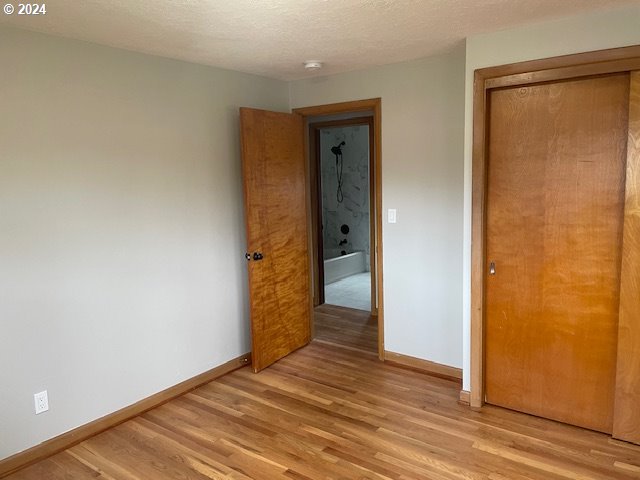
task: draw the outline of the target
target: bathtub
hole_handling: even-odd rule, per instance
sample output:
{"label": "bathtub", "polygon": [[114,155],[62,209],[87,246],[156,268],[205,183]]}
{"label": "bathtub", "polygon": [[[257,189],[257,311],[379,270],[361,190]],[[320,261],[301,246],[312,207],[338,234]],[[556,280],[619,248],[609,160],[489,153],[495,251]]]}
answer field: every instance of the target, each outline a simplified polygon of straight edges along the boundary
{"label": "bathtub", "polygon": [[324,280],[325,284],[329,284],[352,275],[366,271],[366,262],[365,253],[362,251],[357,251],[352,253],[331,258],[324,260]]}

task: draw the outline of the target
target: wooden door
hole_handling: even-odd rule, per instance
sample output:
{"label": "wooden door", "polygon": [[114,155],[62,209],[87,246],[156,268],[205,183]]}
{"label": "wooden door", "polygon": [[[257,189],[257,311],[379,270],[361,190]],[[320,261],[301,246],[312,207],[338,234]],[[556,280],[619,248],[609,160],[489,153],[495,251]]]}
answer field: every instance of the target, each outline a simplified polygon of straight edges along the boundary
{"label": "wooden door", "polygon": [[625,216],[623,235],[618,345],[615,410],[613,432],[614,437],[640,445],[640,368],[640,71],[631,72],[630,90],[626,185]]}
{"label": "wooden door", "polygon": [[247,246],[251,324],[253,369],[257,372],[309,342],[311,312],[307,223],[306,178],[303,148],[303,120],[300,115],[271,112],[245,108],[241,108],[240,112]]}
{"label": "wooden door", "polygon": [[[609,433],[612,425],[616,356],[629,90],[629,74],[616,75],[492,90],[489,99],[488,180],[486,266],[485,394],[489,403]],[[495,274],[489,271],[493,261]]]}

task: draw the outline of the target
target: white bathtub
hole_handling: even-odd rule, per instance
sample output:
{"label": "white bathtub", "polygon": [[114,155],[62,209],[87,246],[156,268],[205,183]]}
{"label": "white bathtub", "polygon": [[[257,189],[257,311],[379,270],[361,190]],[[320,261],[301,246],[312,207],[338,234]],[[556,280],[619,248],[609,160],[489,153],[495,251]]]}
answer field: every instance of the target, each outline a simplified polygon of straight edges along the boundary
{"label": "white bathtub", "polygon": [[365,253],[361,251],[360,251],[324,260],[324,280],[325,284],[329,284],[352,275],[366,271],[366,262]]}

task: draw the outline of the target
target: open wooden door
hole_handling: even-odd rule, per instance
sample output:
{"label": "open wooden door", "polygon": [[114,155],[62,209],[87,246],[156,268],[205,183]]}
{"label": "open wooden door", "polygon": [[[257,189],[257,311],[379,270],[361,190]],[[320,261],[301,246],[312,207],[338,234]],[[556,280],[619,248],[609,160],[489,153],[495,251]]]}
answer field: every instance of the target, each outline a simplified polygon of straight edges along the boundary
{"label": "open wooden door", "polygon": [[304,157],[303,120],[300,115],[241,108],[240,113],[247,249],[252,345],[252,366],[255,373],[310,342],[310,324],[311,314],[305,162]]}

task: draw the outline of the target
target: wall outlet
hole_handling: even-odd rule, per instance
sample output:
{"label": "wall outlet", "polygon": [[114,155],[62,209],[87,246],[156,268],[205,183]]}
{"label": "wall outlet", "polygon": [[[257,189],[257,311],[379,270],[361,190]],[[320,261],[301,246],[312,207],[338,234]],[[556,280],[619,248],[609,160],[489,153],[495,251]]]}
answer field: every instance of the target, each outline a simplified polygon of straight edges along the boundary
{"label": "wall outlet", "polygon": [[46,390],[41,392],[34,394],[35,409],[35,413],[38,414],[45,412],[49,409],[48,398],[48,394]]}

